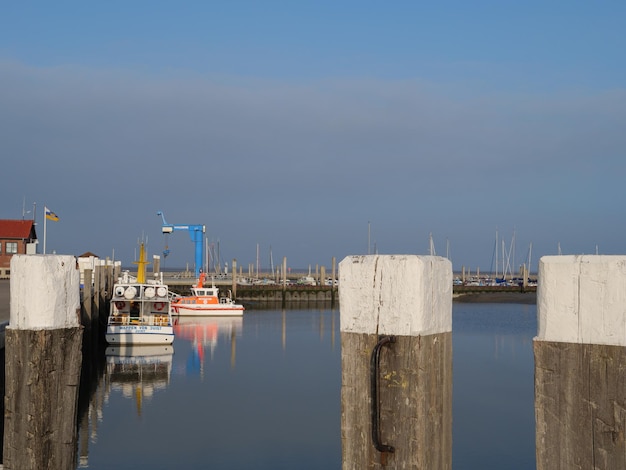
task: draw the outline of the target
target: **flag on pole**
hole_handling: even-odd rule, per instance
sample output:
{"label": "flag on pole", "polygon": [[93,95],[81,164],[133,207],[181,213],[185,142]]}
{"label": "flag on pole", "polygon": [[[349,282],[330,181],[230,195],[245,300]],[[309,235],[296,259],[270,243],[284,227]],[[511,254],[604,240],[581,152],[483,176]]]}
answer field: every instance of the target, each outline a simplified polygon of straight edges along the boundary
{"label": "flag on pole", "polygon": [[45,208],[45,215],[46,219],[54,221],[59,221],[59,217],[52,211],[46,207]]}

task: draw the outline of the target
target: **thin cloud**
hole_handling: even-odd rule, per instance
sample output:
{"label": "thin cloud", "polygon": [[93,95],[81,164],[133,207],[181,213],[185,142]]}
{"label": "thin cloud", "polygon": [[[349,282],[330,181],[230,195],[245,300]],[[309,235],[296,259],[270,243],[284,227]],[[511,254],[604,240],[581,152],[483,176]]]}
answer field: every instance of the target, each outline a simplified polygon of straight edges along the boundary
{"label": "thin cloud", "polygon": [[[483,226],[514,225],[517,212],[529,232],[541,233],[545,247],[554,243],[536,222],[550,218],[543,211],[556,209],[562,200],[586,201],[566,211],[572,218],[581,207],[588,212],[603,210],[625,166],[621,153],[626,144],[623,129],[626,95],[623,89],[603,91],[578,90],[552,94],[495,91],[416,80],[348,79],[292,82],[177,74],[161,78],[125,70],[103,70],[80,67],[30,67],[14,62],[1,62],[3,86],[0,90],[0,138],[3,154],[14,157],[13,176],[0,192],[21,209],[23,196],[47,202],[81,227],[57,224],[61,251],[105,251],[131,243],[143,230],[160,233],[155,211],[161,209],[183,223],[206,220],[224,242],[238,240],[229,251],[236,253],[263,237],[288,250],[290,237],[306,240],[320,224],[341,221],[342,231],[330,231],[335,242],[307,244],[339,253],[311,253],[305,257],[342,256],[350,245],[360,250],[362,243],[353,243],[354,236],[370,218],[394,230],[381,230],[380,248],[392,252],[415,251],[433,224],[454,241],[480,229],[478,224],[466,226],[468,212]],[[478,264],[472,249],[455,249],[457,256]],[[130,227],[130,235],[102,225],[102,214],[116,226]],[[256,233],[234,234],[253,219]],[[304,263],[304,255],[294,250],[288,255]],[[532,209],[517,210],[524,201],[532,201]],[[615,252],[622,246],[608,245]]]}

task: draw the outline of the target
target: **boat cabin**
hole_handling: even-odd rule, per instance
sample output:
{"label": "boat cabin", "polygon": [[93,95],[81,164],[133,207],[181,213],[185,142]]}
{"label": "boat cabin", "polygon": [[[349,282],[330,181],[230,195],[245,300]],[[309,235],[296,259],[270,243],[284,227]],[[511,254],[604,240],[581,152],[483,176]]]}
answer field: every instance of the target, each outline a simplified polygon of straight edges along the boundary
{"label": "boat cabin", "polygon": [[217,297],[218,295],[218,290],[215,286],[211,288],[193,288],[194,294],[194,295],[199,296],[206,296]]}

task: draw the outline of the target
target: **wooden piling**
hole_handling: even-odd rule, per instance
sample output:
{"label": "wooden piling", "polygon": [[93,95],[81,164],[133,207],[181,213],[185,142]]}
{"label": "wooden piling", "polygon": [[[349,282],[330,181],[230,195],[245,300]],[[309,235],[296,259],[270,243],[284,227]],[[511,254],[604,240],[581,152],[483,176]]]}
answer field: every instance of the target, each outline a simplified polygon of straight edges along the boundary
{"label": "wooden piling", "polygon": [[160,256],[158,255],[153,255],[153,274],[157,275],[158,274],[161,272],[160,269]]}
{"label": "wooden piling", "polygon": [[336,272],[336,257],[332,257],[332,262],[331,260],[332,268],[332,278],[331,299],[331,308],[334,308],[336,301],[337,294],[338,290],[338,288],[335,284],[336,279],[337,281]]}
{"label": "wooden piling", "polygon": [[233,299],[237,299],[237,260],[233,258],[232,263],[232,271],[231,269],[232,275],[232,291]]}
{"label": "wooden piling", "polygon": [[442,257],[405,255],[370,255],[348,257],[339,264],[340,323],[342,350],[341,428],[342,436],[342,470],[395,469],[407,468],[437,470],[451,468],[452,439],[452,271],[450,262]]}
{"label": "wooden piling", "polygon": [[84,282],[82,290],[81,309],[82,314],[81,323],[86,328],[84,333],[88,338],[91,334],[91,328],[94,305],[93,295],[94,297],[93,280],[93,271],[90,269],[84,269]]}
{"label": "wooden piling", "polygon": [[109,296],[107,296],[107,287],[106,270],[104,265],[100,264],[95,266],[94,273],[94,299],[95,303],[91,326],[92,334],[91,339],[93,345],[97,345],[100,331],[99,330],[100,319],[101,315],[108,316],[107,308]]}
{"label": "wooden piling", "polygon": [[539,264],[539,284],[537,296],[538,334],[534,341],[535,371],[535,401],[537,470],[604,469],[626,469],[626,328],[626,291],[623,287],[626,283],[626,256],[588,256],[551,256],[541,258]]}
{"label": "wooden piling", "polygon": [[82,328],[80,324],[80,278],[75,258],[71,256],[43,255],[15,255],[11,261],[11,304],[10,321],[6,331],[6,376],[3,457],[4,470],[74,470],[76,466],[77,437],[76,424],[81,361]]}

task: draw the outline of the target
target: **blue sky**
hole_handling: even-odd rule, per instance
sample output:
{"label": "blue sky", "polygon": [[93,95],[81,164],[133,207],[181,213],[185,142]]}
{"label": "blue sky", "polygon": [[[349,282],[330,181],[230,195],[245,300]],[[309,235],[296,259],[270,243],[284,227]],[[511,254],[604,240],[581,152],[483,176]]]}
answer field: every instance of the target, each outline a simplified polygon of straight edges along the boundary
{"label": "blue sky", "polygon": [[428,254],[431,233],[437,255],[449,255],[455,269],[491,270],[497,231],[499,259],[504,251],[514,272],[530,256],[533,271],[540,256],[555,254],[624,254],[624,188],[626,136],[625,2],[551,1],[477,1],[471,2],[266,1],[200,2],[137,1],[83,2],[4,2],[0,7],[0,151],[3,163],[0,218],[19,218],[36,203],[38,234],[43,239],[43,205],[58,213],[60,222],[47,222],[46,250],[70,255],[90,251],[131,264],[140,238],[147,239],[149,254],[160,254],[166,243],[172,254],[163,262],[170,267],[193,265],[194,247],[185,232],[162,236],[159,209],[171,224],[205,224],[207,240],[219,249],[223,263],[235,258],[243,268],[256,263],[258,245],[261,267],[268,270],[270,249],[276,266],[285,257],[292,268],[331,264],[355,253]]}

